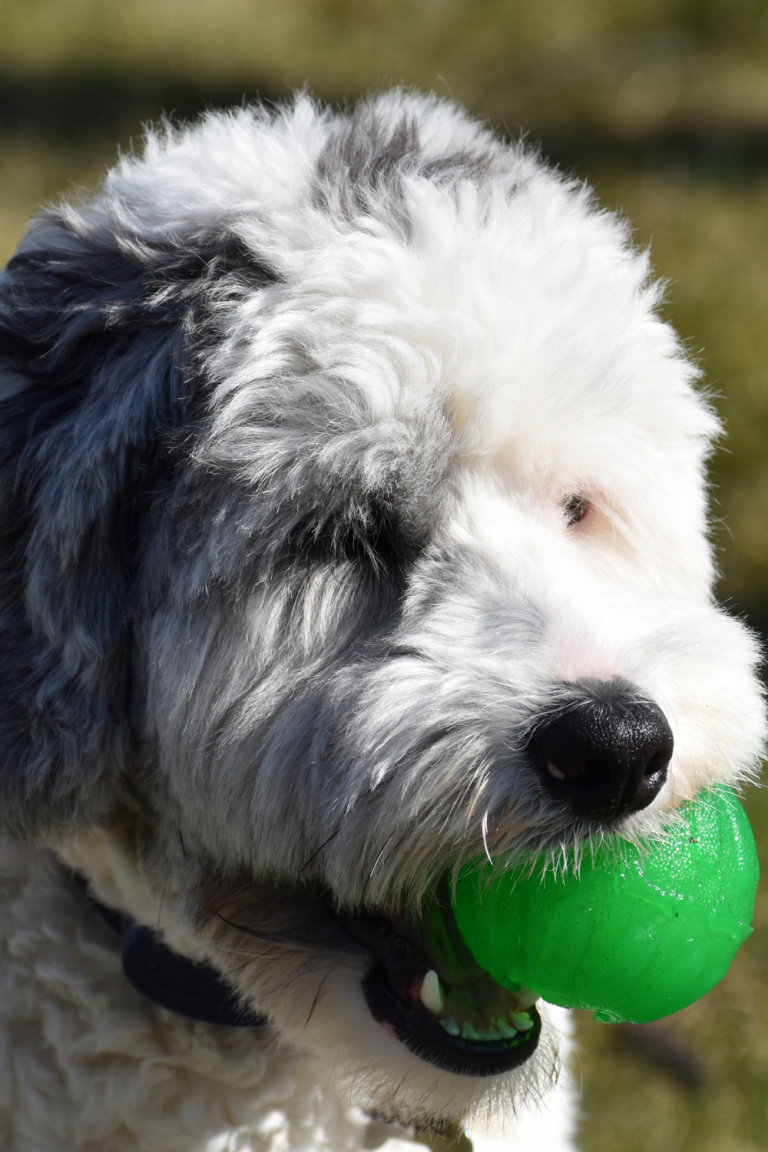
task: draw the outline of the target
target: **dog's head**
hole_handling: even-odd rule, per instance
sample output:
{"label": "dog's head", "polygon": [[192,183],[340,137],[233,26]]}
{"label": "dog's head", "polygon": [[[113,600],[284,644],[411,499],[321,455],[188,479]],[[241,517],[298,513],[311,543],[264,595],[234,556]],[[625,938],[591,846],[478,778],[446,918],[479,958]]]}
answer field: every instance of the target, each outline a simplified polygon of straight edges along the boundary
{"label": "dog's head", "polygon": [[276,113],[253,108],[151,136],[143,159],[124,158],[94,201],[41,216],[0,281],[3,648],[0,742],[3,827],[51,846],[87,875],[99,897],[164,930],[172,948],[215,964],[284,1037],[315,1053],[378,1105],[454,1116],[532,1085],[551,1069],[551,1047],[513,1029],[510,1013],[526,1008],[473,966],[445,924],[425,933],[422,900],[468,857],[562,846],[611,829],[655,831],[673,806],[713,780],[740,781],[755,768],[764,730],[753,638],[713,604],[703,465],[719,426],[672,331],[656,314],[659,292],[625,225],[519,145],[505,145],[446,103],[394,92],[337,117],[302,98]]}

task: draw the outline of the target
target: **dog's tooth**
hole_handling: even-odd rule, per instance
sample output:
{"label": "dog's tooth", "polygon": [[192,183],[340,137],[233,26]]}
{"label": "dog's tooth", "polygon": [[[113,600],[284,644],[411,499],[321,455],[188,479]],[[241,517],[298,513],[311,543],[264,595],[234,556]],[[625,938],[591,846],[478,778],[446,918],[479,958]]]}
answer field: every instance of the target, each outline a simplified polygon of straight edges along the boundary
{"label": "dog's tooth", "polygon": [[434,1015],[438,1016],[444,1006],[444,996],[438,975],[435,970],[429,970],[426,974],[423,980],[420,991],[420,998],[425,1007]]}
{"label": "dog's tooth", "polygon": [[496,1024],[492,1024],[490,1028],[487,1030],[486,1037],[492,1040],[498,1040],[502,1038],[502,1035]]}
{"label": "dog's tooth", "polygon": [[478,1040],[480,1037],[472,1024],[467,1021],[462,1025],[461,1034],[462,1038],[472,1040]]}
{"label": "dog's tooth", "polygon": [[496,1025],[502,1038],[511,1039],[517,1035],[517,1031],[508,1024],[503,1018],[499,1018]]}
{"label": "dog's tooth", "polygon": [[517,1013],[513,1012],[509,1014],[513,1025],[518,1032],[527,1032],[531,1027],[533,1022],[531,1016],[525,1012]]}
{"label": "dog's tooth", "polygon": [[522,988],[517,992],[515,993],[515,997],[522,1009],[524,1010],[532,1006],[539,998],[538,994],[529,989]]}
{"label": "dog's tooth", "polygon": [[439,1022],[442,1028],[450,1035],[456,1037],[460,1035],[461,1031],[457,1022],[454,1018],[449,1018],[445,1019],[440,1019]]}

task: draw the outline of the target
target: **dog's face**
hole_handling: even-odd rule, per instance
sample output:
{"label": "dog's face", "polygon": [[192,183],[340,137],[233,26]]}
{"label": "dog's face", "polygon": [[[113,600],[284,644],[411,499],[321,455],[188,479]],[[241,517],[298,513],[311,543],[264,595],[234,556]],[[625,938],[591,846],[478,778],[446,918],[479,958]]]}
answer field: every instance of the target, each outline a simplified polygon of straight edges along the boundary
{"label": "dog's face", "polygon": [[[712,780],[739,781],[755,767],[764,730],[754,642],[742,626],[712,605],[703,464],[718,423],[690,384],[695,373],[654,308],[659,295],[624,226],[517,147],[505,147],[447,105],[392,93],[343,118],[317,112],[305,98],[276,115],[246,112],[152,141],[144,161],[125,160],[95,203],[41,218],[4,277],[0,346],[5,384],[3,750],[6,827],[52,845],[87,875],[100,897],[165,930],[172,947],[214,963],[284,1037],[315,1053],[377,1106],[455,1116],[534,1088],[553,1068],[552,1045],[509,1023],[528,1003],[496,987],[458,946],[438,944],[452,925],[424,928],[424,899],[466,858],[559,847],[608,830],[657,830],[668,810]],[[440,997],[424,992],[426,972],[438,972]]]}

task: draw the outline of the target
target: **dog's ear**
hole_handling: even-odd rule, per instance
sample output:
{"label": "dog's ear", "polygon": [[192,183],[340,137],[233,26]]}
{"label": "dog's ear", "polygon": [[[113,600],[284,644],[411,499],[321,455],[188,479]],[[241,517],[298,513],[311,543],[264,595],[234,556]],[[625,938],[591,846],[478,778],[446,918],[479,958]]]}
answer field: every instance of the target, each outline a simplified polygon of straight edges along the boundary
{"label": "dog's ear", "polygon": [[84,824],[100,817],[112,802],[115,782],[128,757],[131,704],[132,620],[137,595],[135,577],[142,547],[142,524],[152,504],[162,498],[204,399],[191,341],[205,323],[198,314],[205,282],[237,271],[238,254],[220,229],[213,247],[209,236],[146,242],[100,210],[98,203],[89,210],[66,209],[40,217],[0,279],[0,494],[0,829],[20,837],[39,835],[68,820]]}

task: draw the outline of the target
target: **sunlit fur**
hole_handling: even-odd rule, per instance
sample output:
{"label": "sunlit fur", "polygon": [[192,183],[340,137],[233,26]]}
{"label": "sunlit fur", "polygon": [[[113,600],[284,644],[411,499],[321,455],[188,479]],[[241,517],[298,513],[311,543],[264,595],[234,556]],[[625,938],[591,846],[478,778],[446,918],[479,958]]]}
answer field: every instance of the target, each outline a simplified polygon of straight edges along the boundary
{"label": "sunlit fur", "polygon": [[[338,115],[301,96],[280,109],[249,108],[150,133],[142,155],[121,158],[94,199],[40,215],[0,280],[1,595],[0,825],[25,846],[3,857],[9,962],[2,1005],[14,1054],[5,1123],[14,1150],[272,1148],[338,1149],[362,1145],[364,1125],[353,1106],[418,1124],[446,1120],[500,1129],[550,1092],[558,1067],[556,1030],[548,1024],[536,1057],[510,1075],[475,1080],[424,1063],[371,1018],[359,984],[371,961],[338,927],[328,907],[418,913],[422,896],[444,871],[474,855],[563,846],[603,832],[547,798],[525,748],[540,718],[575,701],[582,683],[612,682],[663,709],[676,741],[668,782],[649,809],[625,821],[624,832],[657,834],[672,808],[712,780],[743,781],[756,769],[765,729],[754,638],[713,603],[704,465],[720,426],[674,333],[658,316],[660,290],[625,224],[519,144],[505,144],[450,103],[395,90]],[[188,1023],[150,1006],[124,984],[109,935],[47,851],[86,877],[97,899],[160,931],[178,953],[215,964],[271,1024],[262,1032],[236,1033]],[[562,1112],[535,1120],[550,1152],[570,1147],[571,1120]]]}

